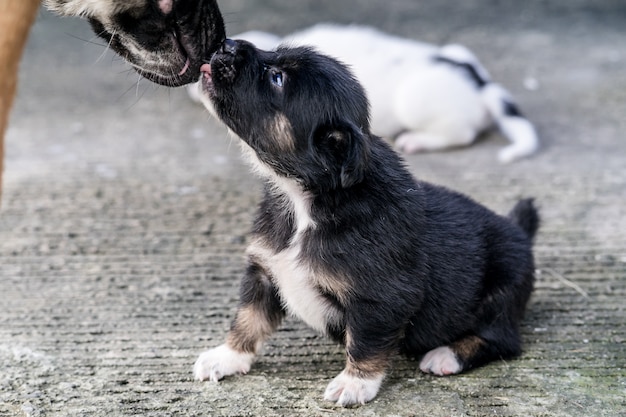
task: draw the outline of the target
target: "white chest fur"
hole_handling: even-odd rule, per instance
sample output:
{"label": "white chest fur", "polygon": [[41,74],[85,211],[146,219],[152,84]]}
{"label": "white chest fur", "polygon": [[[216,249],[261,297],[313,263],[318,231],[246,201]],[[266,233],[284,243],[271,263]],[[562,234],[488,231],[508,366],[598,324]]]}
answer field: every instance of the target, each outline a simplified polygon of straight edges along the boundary
{"label": "white chest fur", "polygon": [[253,256],[261,262],[265,268],[269,270],[274,284],[278,289],[283,305],[289,313],[299,318],[317,331],[324,333],[329,323],[337,323],[339,316],[337,309],[326,299],[322,296],[316,284],[317,280],[314,273],[308,265],[300,259],[300,248],[297,244],[279,252],[274,252],[257,240],[248,247],[248,254]]}
{"label": "white chest fur", "polygon": [[301,256],[301,240],[304,233],[316,227],[310,213],[311,203],[311,196],[300,187],[295,181],[278,176],[268,167],[257,159],[253,153],[249,152],[248,156],[258,172],[272,183],[276,195],[284,199],[285,209],[294,220],[295,230],[287,248],[279,252],[273,250],[263,241],[262,237],[252,242],[248,249],[248,254],[254,257],[262,263],[264,268],[270,271],[274,285],[278,288],[280,296],[284,306],[289,313],[297,316],[313,328],[321,332],[325,332],[329,323],[337,323],[339,316],[339,312],[320,292],[319,281],[311,267]]}
{"label": "white chest fur", "polygon": [[311,327],[321,332],[326,332],[328,323],[335,323],[339,322],[340,312],[320,293],[319,280],[315,273],[307,262],[302,260],[301,253],[301,240],[304,233],[308,230],[315,229],[316,225],[311,216],[311,195],[302,189],[300,185],[294,180],[279,176],[268,166],[261,161],[251,147],[241,141],[243,151],[253,169],[262,177],[269,181],[273,188],[275,195],[284,200],[284,208],[294,220],[295,230],[287,248],[279,252],[272,250],[260,236],[250,244],[247,250],[249,256],[253,256],[266,270],[270,271],[274,285],[278,288],[283,305],[289,313],[301,319]]}

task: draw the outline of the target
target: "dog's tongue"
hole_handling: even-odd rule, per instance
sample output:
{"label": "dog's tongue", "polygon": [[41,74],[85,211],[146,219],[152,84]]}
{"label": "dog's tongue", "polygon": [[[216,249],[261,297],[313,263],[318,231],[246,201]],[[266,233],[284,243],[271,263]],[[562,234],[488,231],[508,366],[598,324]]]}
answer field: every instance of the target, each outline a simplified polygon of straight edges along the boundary
{"label": "dog's tongue", "polygon": [[184,66],[181,71],[180,71],[178,75],[180,76],[184,75],[189,68],[190,64],[190,61],[188,57],[187,59]]}
{"label": "dog's tongue", "polygon": [[200,67],[200,70],[205,78],[211,78],[212,73],[211,66],[210,64],[206,63]]}

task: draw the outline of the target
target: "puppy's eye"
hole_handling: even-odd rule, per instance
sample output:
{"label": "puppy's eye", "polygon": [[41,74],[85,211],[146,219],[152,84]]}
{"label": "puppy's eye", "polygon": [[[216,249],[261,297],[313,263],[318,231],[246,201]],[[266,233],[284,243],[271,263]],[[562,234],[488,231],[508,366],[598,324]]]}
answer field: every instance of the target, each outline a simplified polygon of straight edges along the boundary
{"label": "puppy's eye", "polygon": [[280,88],[284,87],[283,86],[283,73],[279,71],[273,70],[275,71],[271,71],[270,76],[271,82],[276,86]]}

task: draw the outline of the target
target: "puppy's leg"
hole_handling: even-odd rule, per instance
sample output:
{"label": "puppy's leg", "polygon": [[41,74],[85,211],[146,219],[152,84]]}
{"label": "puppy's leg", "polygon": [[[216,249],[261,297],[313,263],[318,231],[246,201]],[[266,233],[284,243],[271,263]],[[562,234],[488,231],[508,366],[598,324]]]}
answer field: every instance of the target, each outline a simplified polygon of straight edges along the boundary
{"label": "puppy's leg", "polygon": [[204,352],[198,358],[194,366],[194,375],[197,380],[208,380],[216,382],[226,376],[240,373],[244,374],[248,372],[256,354],[265,340],[273,333],[282,320],[285,314],[275,288],[265,270],[258,263],[251,262],[241,284],[240,295],[240,304],[225,343],[217,347]]}
{"label": "puppy's leg", "polygon": [[476,334],[468,335],[446,346],[441,346],[430,351],[424,356],[420,363],[420,371],[440,376],[457,374],[473,368],[478,367],[495,360],[500,360],[518,356],[521,352],[521,341],[518,328],[520,316],[503,307],[500,311],[502,315],[495,320],[479,327]]}
{"label": "puppy's leg", "polygon": [[[485,364],[492,361],[511,358],[521,354],[521,339],[519,329],[527,303],[532,292],[534,280],[534,266],[528,242],[512,240],[507,243],[503,242],[491,246],[490,258],[498,261],[490,264],[486,268],[490,273],[483,278],[483,288],[485,292],[482,299],[475,310],[474,328],[465,335],[447,346],[442,346],[428,352],[421,361],[420,368],[423,372],[439,375],[447,375],[459,373]],[[509,216],[512,221],[520,226],[531,237],[535,233],[539,221],[535,209],[527,203],[517,206]]]}
{"label": "puppy's leg", "polygon": [[377,361],[372,359],[373,362],[366,361],[358,362],[353,362],[349,361],[345,369],[337,376],[330,383],[325,390],[324,399],[328,401],[332,401],[342,406],[348,406],[356,404],[364,404],[370,401],[377,395],[385,375],[387,360],[385,360],[385,366],[372,371],[362,370],[374,366],[376,369],[379,365],[372,365]]}
{"label": "puppy's leg", "polygon": [[420,363],[420,370],[426,373],[430,373],[441,376],[456,374],[468,369],[475,362],[474,359],[487,344],[484,340],[477,336],[468,336],[447,346],[442,346],[428,352],[423,358]]}
{"label": "puppy's leg", "polygon": [[373,335],[365,329],[346,329],[346,347],[347,361],[345,369],[328,384],[323,398],[328,401],[332,401],[342,406],[348,406],[356,404],[364,404],[374,398],[377,394],[384,378],[389,364],[391,355],[396,350],[397,337],[390,332],[384,335]]}

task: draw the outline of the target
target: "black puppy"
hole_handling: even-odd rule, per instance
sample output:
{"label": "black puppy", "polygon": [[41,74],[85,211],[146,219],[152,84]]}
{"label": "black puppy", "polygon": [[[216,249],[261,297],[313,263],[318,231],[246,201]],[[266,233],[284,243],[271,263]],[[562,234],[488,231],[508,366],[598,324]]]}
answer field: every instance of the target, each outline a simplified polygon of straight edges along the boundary
{"label": "black puppy", "polygon": [[265,179],[265,192],[254,226],[248,252],[248,268],[241,284],[240,305],[225,344],[201,354],[194,367],[196,379],[217,381],[228,374],[247,373],[262,343],[274,332],[287,312],[345,345],[347,361],[345,369],[328,385],[324,398],[345,406],[369,401],[375,397],[395,352],[422,357],[420,370],[438,375],[455,374],[497,359],[520,355],[519,324],[533,287],[534,269],[531,242],[540,221],[531,200],[521,200],[507,218],[501,217],[458,193],[413,179],[395,152],[382,140],[369,133],[368,104],[362,88],[342,63],[306,48],[280,48],[272,53],[259,50],[247,42],[228,40],[202,69],[206,105],[239,137],[254,169]]}

